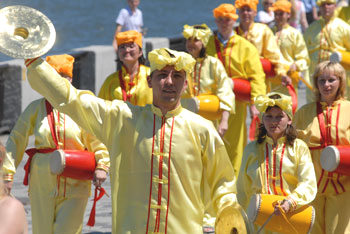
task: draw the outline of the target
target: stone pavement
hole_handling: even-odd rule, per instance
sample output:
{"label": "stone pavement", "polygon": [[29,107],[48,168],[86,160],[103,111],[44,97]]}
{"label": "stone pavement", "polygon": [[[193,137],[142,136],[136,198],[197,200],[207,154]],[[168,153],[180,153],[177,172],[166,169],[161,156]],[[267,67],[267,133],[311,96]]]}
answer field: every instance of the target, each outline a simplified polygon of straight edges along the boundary
{"label": "stone pavement", "polygon": [[[112,223],[111,216],[112,212],[111,207],[111,200],[106,196],[102,197],[97,203],[96,208],[96,214],[95,225],[94,227],[90,227],[86,225],[89,217],[90,211],[92,207],[93,191],[91,196],[90,196],[88,204],[85,212],[83,226],[83,234],[110,234],[111,232]],[[21,163],[18,168],[17,172],[14,177],[14,183],[12,192],[15,197],[21,201],[24,205],[27,215],[29,233],[32,233],[31,220],[30,204],[29,203],[27,187],[25,187],[22,183],[24,176],[24,171],[23,167],[25,163],[27,157],[25,154]],[[305,90],[305,86],[301,85],[299,89],[299,97],[298,95],[299,102],[298,106],[300,107],[306,103]],[[108,177],[103,186],[108,194],[111,195],[111,191],[110,182]],[[0,140],[4,145],[9,135],[7,135],[0,135]],[[29,148],[34,146],[34,139],[30,139],[28,146]],[[248,117],[247,122],[247,126],[249,126],[250,122]]]}

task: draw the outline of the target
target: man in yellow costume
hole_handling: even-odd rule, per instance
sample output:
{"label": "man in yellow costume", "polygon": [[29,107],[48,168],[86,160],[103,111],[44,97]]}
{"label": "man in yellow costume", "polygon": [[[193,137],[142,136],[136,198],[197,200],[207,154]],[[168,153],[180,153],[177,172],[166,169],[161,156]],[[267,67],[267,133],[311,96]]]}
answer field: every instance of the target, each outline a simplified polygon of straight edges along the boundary
{"label": "man in yellow costume", "polygon": [[257,49],[259,53],[260,57],[269,60],[273,64],[276,77],[266,77],[267,91],[275,91],[282,92],[286,93],[286,88],[283,86],[291,83],[291,79],[286,75],[286,70],[284,66],[283,57],[276,42],[275,36],[270,28],[265,24],[259,23],[255,23],[254,19],[257,13],[257,8],[258,0],[236,0],[235,5],[238,10],[240,21],[239,26],[235,28],[236,33],[246,39],[254,45]]}
{"label": "man in yellow costume", "polygon": [[[52,105],[43,98],[31,102],[20,116],[10,134],[6,146],[7,152],[3,168],[4,179],[9,190],[11,190],[14,176],[16,169],[22,160],[24,152],[28,153],[29,158],[26,165],[26,175],[24,185],[28,184],[28,175],[30,171],[29,186],[29,196],[31,207],[33,233],[37,234],[60,233],[81,233],[84,214],[90,192],[91,184],[91,180],[81,180],[52,174],[50,168],[50,152],[57,150],[70,150],[83,151],[87,150],[95,153],[95,158],[97,165],[95,171],[94,182],[96,186],[101,186],[101,184],[106,178],[109,167],[109,156],[106,147],[92,135],[86,132],[69,117],[51,106]],[[51,69],[55,79],[68,84],[72,81],[72,77],[74,57],[65,54],[61,55],[48,56],[46,65]],[[34,135],[35,141],[35,148],[29,149],[25,152],[30,135]]]}
{"label": "man in yellow costume", "polygon": [[[139,233],[201,233],[204,212],[203,201],[203,184],[208,183],[211,190],[211,196],[216,211],[231,204],[236,204],[235,177],[223,143],[211,122],[181,107],[180,102],[181,93],[186,89],[187,82],[186,75],[191,73],[195,62],[191,55],[163,48],[151,51],[148,56],[151,67],[151,74],[148,78],[149,85],[153,90],[153,104],[142,107],[117,100],[111,102],[97,98],[90,91],[78,90],[62,79],[56,79],[57,75],[49,65],[39,58],[27,61],[28,67],[28,79],[32,87],[47,98],[59,110],[67,113],[78,123],[90,132],[96,135],[106,146],[110,154],[111,164],[112,214],[113,226],[112,233],[116,234]],[[203,173],[207,173],[207,181],[203,181]]]}
{"label": "man in yellow costume", "polygon": [[[334,12],[336,7],[336,0],[318,0],[317,3],[319,5],[321,18],[318,20],[313,22],[305,32],[304,35],[305,42],[309,52],[310,60],[309,72],[310,76],[314,73],[316,67],[320,62],[329,60],[332,53],[337,50],[350,52],[350,26],[342,20],[334,16]],[[349,91],[350,84],[348,79],[347,90]],[[312,96],[312,92],[307,92],[308,96]]]}
{"label": "man in yellow costume", "polygon": [[335,11],[335,16],[341,19],[347,23],[350,24],[350,6],[345,6],[341,7],[338,7]]}
{"label": "man in yellow costume", "polygon": [[[279,47],[286,65],[289,66],[288,73],[292,79],[292,83],[296,92],[298,86],[299,76],[306,85],[306,86],[310,88],[312,87],[309,80],[308,66],[310,62],[308,52],[304,40],[303,36],[298,30],[293,27],[289,25],[288,21],[291,15],[291,11],[292,5],[288,0],[279,0],[274,3],[272,8],[270,9],[274,11],[275,19],[275,34],[277,41]],[[286,94],[286,88],[283,93]]]}
{"label": "man in yellow costume", "polygon": [[[250,81],[251,91],[251,101],[256,96],[260,94],[265,94],[266,90],[264,74],[259,58],[259,54],[256,48],[249,42],[234,32],[233,27],[238,17],[235,7],[231,4],[222,4],[213,10],[213,12],[218,29],[218,33],[211,36],[206,48],[208,54],[221,60],[229,77],[234,79],[239,78]],[[238,174],[242,158],[243,150],[247,141],[247,130],[246,128],[247,106],[250,102],[242,101],[236,99],[235,104],[236,114],[230,115],[228,123],[228,129],[224,137],[226,148],[235,171],[236,177]],[[254,106],[250,106],[257,112]]]}
{"label": "man in yellow costume", "polygon": [[118,54],[117,63],[117,71],[108,76],[101,88],[98,95],[99,97],[110,101],[116,99],[130,102],[134,105],[144,106],[152,103],[152,89],[148,87],[147,81],[147,77],[149,74],[150,68],[144,65],[145,61],[142,49],[142,34],[135,31],[125,31],[117,34],[116,38],[118,45],[117,56]]}

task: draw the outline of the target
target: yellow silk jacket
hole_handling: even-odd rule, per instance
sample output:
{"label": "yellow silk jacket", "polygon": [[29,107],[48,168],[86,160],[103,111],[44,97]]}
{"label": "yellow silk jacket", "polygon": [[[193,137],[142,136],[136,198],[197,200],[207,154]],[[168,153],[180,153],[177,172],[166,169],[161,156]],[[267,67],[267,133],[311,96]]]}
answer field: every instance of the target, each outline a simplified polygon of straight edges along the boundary
{"label": "yellow silk jacket", "polygon": [[270,137],[266,136],[266,140],[259,145],[256,140],[248,144],[245,149],[237,183],[238,199],[239,203],[247,210],[249,202],[252,195],[257,194],[270,194],[286,196],[291,203],[293,210],[301,206],[312,202],[316,195],[317,191],[317,187],[314,169],[308,147],[304,142],[298,139],[295,140],[293,146],[291,146],[285,143],[285,137],[281,137],[278,141],[277,147],[273,148],[273,141]]}
{"label": "yellow silk jacket", "polygon": [[89,91],[77,90],[67,82],[58,78],[51,66],[39,58],[28,67],[28,79],[32,87],[43,95],[59,110],[67,113],[78,123],[86,129],[95,134],[106,146],[110,154],[111,164],[110,170],[112,193],[112,216],[113,224],[112,233],[201,233],[204,210],[202,199],[203,195],[203,173],[206,173],[213,203],[215,208],[219,209],[229,202],[236,202],[235,178],[223,143],[211,122],[179,106],[162,117],[161,110],[152,105],[141,107],[117,100],[111,102],[97,98]]}
{"label": "yellow silk jacket", "polygon": [[259,23],[252,23],[247,34],[244,37],[244,33],[239,26],[236,28],[236,32],[241,36],[242,36],[254,45],[257,49],[259,53],[260,57],[268,59],[271,63],[275,65],[275,71],[277,75],[286,75],[286,71],[283,65],[284,63],[282,55],[278,46],[274,35],[271,29],[267,25]]}
{"label": "yellow silk jacket", "polygon": [[[350,145],[350,120],[348,112],[350,106],[350,102],[346,100],[338,100],[333,103],[331,107],[327,107],[326,103],[321,102],[324,116],[325,122],[330,129],[330,133],[331,145]],[[309,147],[317,147],[321,146],[321,141],[320,128],[317,116],[317,110],[316,103],[314,102],[304,106],[297,111],[294,117],[293,122],[297,129],[298,137],[306,142]],[[311,149],[311,153],[315,169],[318,186],[318,194],[338,194],[350,189],[350,177],[341,175],[336,173],[330,173],[322,169],[320,158],[322,149]],[[326,116],[330,116],[330,122],[327,123]]]}
{"label": "yellow silk jacket", "polygon": [[[222,56],[224,60],[223,66],[224,65],[227,75],[231,78],[240,78],[249,80],[251,85],[251,101],[258,95],[266,93],[265,76],[259,58],[258,52],[254,46],[243,38],[237,35],[233,35],[229,40],[228,44],[225,46],[220,42],[220,49],[222,52]],[[212,56],[218,58],[218,57],[215,45],[215,41],[216,35],[210,36],[210,38],[206,48],[207,53]]]}
{"label": "yellow silk jacket", "polygon": [[[47,113],[45,105],[45,99],[39,99],[30,103],[18,119],[8,138],[6,145],[7,152],[3,167],[4,179],[8,181],[12,181],[17,168],[21,161],[28,144],[29,137],[34,135],[35,141],[35,148],[39,149],[56,148],[54,141],[52,137],[47,117]],[[55,124],[57,131],[59,149],[80,150],[87,150],[91,152],[95,152],[95,157],[98,169],[102,169],[108,172],[109,166],[109,156],[106,147],[92,135],[88,133],[81,128],[68,116],[53,109]],[[31,189],[38,187],[40,189],[35,180],[40,180],[43,185],[51,185],[50,180],[57,181],[56,177],[51,172],[48,163],[49,156],[45,154],[37,153],[33,158],[31,165],[30,180],[29,185]],[[91,181],[85,180],[77,180],[66,177],[66,187],[65,196],[89,195],[90,190]],[[56,186],[48,186],[45,191],[53,195],[57,193]],[[61,176],[61,182],[64,182],[65,178]],[[63,80],[59,76],[57,79]],[[63,193],[63,190],[58,191]]]}
{"label": "yellow silk jacket", "polygon": [[333,51],[337,50],[350,51],[350,25],[349,25],[339,18],[333,17],[326,26],[325,21],[323,18],[313,22],[307,29],[304,34],[305,43],[308,49],[309,54],[311,62],[309,67],[310,75],[312,75],[315,69],[317,64],[323,61],[329,60],[330,56]]}
{"label": "yellow silk jacket", "polygon": [[191,76],[191,81],[189,82],[188,89],[191,89],[191,93],[189,90],[188,92],[195,96],[202,94],[211,94],[215,95],[219,98],[220,102],[220,109],[228,111],[231,113],[235,113],[235,98],[229,79],[225,70],[220,60],[214,57],[210,56],[206,56],[205,58],[198,58],[194,67],[194,70]]}
{"label": "yellow silk jacket", "polygon": [[[123,65],[121,72],[121,76],[124,82],[125,90],[127,97],[126,101],[128,101],[134,105],[143,106],[147,104],[152,104],[152,89],[148,87],[147,76],[150,75],[150,68],[144,65],[140,65],[138,74],[134,77],[133,84],[130,84],[130,76]],[[100,98],[111,101],[115,99],[123,100],[123,93],[119,78],[119,71],[117,71],[108,76],[102,86],[98,95]]]}

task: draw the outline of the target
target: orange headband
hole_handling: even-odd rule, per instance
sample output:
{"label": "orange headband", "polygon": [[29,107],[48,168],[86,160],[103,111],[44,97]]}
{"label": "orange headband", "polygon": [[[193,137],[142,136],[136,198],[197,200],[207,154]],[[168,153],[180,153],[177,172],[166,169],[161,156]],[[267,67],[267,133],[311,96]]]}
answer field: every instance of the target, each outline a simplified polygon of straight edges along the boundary
{"label": "orange headband", "polygon": [[61,54],[63,55],[58,55],[48,56],[46,57],[46,61],[60,74],[64,74],[70,77],[71,79],[73,76],[73,69],[74,57],[70,55],[66,54]]}
{"label": "orange headband", "polygon": [[236,20],[238,19],[238,15],[236,13],[236,8],[231,4],[222,4],[213,10],[213,14],[215,18],[221,17],[230,18],[234,20]]}
{"label": "orange headband", "polygon": [[141,49],[142,47],[142,34],[136,31],[132,30],[128,31],[118,33],[116,37],[118,46],[122,44],[130,43],[131,42],[135,42]]}
{"label": "orange headband", "polygon": [[285,0],[279,0],[274,3],[273,2],[273,6],[269,8],[270,10],[275,11],[279,10],[284,12],[291,13],[291,9],[292,5],[289,1]]}
{"label": "orange headband", "polygon": [[260,2],[257,0],[236,0],[235,5],[237,9],[242,8],[242,7],[247,5],[248,6],[255,11],[257,11],[257,4]]}

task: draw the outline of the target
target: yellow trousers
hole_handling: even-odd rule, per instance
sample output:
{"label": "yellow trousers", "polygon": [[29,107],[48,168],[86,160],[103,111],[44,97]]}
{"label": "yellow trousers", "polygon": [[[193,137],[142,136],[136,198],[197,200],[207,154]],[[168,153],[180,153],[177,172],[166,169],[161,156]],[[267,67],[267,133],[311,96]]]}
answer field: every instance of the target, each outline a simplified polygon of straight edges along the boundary
{"label": "yellow trousers", "polygon": [[32,222],[32,229],[34,234],[76,234],[82,232],[82,228],[85,209],[87,204],[90,191],[90,181],[84,181],[61,177],[60,182],[58,187],[58,177],[50,173],[49,164],[50,156],[47,154],[36,154],[33,158],[31,165],[31,170],[29,188],[29,197],[31,206]]}
{"label": "yellow trousers", "polygon": [[311,204],[315,209],[316,212],[315,223],[311,232],[313,234],[346,234],[350,233],[350,190],[338,195],[331,195],[323,194],[317,195],[315,199]]}
{"label": "yellow trousers", "polygon": [[236,110],[235,114],[230,115],[228,123],[228,129],[224,137],[225,146],[231,162],[233,166],[236,178],[238,178],[238,175],[240,168],[244,148],[247,143],[247,131],[246,127],[247,107],[247,102],[243,102],[236,100],[235,104]]}

